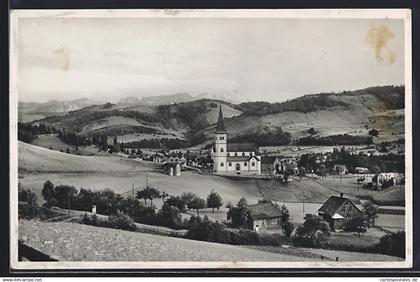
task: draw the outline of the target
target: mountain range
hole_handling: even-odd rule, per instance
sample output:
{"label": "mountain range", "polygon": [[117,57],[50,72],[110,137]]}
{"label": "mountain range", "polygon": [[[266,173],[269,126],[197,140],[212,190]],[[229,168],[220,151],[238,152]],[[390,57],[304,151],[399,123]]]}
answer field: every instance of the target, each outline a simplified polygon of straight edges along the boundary
{"label": "mountain range", "polygon": [[226,127],[231,138],[243,141],[250,137],[259,137],[275,139],[282,139],[287,132],[288,141],[311,135],[319,137],[343,134],[359,136],[367,136],[372,127],[380,131],[377,141],[397,140],[404,137],[404,86],[381,86],[352,91],[346,91],[339,93],[325,93],[306,95],[283,103],[247,102],[237,104],[220,99],[209,99],[207,94],[194,96],[184,93],[139,99],[135,97],[127,97],[115,103],[97,103],[93,100],[83,99],[68,101],[50,101],[46,103],[19,103],[19,120],[28,121],[28,115],[39,115],[38,122],[76,132],[83,135],[90,136],[101,134],[109,136],[116,136],[125,142],[159,138],[197,139],[201,142],[211,139],[220,106],[224,114]]}

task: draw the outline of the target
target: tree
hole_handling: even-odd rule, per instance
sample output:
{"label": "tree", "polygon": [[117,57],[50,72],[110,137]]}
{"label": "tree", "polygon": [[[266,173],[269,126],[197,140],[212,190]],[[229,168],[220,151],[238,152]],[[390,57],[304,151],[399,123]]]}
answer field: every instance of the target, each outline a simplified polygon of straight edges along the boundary
{"label": "tree", "polygon": [[299,170],[299,176],[301,177],[305,177],[306,175],[306,168],[304,167],[300,167]]}
{"label": "tree", "polygon": [[161,195],[159,191],[156,188],[148,186],[142,190],[138,191],[137,192],[136,198],[141,199],[143,199],[145,203],[145,206],[147,203],[148,198],[151,202],[151,205],[153,205],[153,200],[161,197]]}
{"label": "tree", "polygon": [[78,210],[90,211],[91,210],[95,200],[95,195],[93,191],[89,189],[87,189],[81,188],[77,196],[77,200],[75,204],[77,206],[72,208],[74,208]]}
{"label": "tree", "polygon": [[180,196],[170,196],[165,202],[166,205],[178,208],[180,211],[184,211],[185,209],[186,204],[185,203]]}
{"label": "tree", "polygon": [[375,129],[372,129],[368,131],[368,133],[369,135],[377,137],[379,135],[379,131]]}
{"label": "tree", "polygon": [[164,203],[158,214],[157,214],[160,219],[160,224],[167,227],[172,228],[178,228],[180,227],[182,218],[179,212],[181,211],[176,207],[172,206],[171,206],[166,203]]}
{"label": "tree", "polygon": [[375,218],[377,218],[377,213],[378,207],[375,205],[369,202],[363,204],[363,212],[366,216],[367,220],[367,226],[370,227],[370,226],[374,227],[375,225]]}
{"label": "tree", "polygon": [[36,194],[29,189],[28,190],[22,189],[21,188],[18,192],[18,201],[24,203],[22,206],[20,203],[18,209],[19,217],[32,218],[38,216],[38,211],[37,198]]}
{"label": "tree", "polygon": [[237,204],[237,207],[242,208],[247,208],[248,204],[247,205],[247,200],[243,197],[241,198],[240,199]]}
{"label": "tree", "polygon": [[236,206],[237,207],[231,207],[228,212],[227,215],[227,220],[231,220],[232,226],[239,228],[247,228],[249,227],[251,223],[251,219],[249,215],[248,204],[247,206],[247,201],[245,198],[241,198],[238,202]]}
{"label": "tree", "polygon": [[345,222],[343,229],[344,231],[357,232],[359,238],[361,232],[366,232],[366,224],[367,226],[366,220],[364,216],[356,216]]}
{"label": "tree", "polygon": [[113,143],[114,147],[117,148],[118,144],[117,138],[118,137],[114,136]]}
{"label": "tree", "polygon": [[185,191],[181,196],[182,202],[183,200],[185,204],[190,210],[190,205],[193,199],[196,198],[196,194],[189,192],[185,193]]}
{"label": "tree", "polygon": [[140,200],[144,200],[144,204],[147,205],[147,200],[148,198],[146,194],[144,188],[143,190],[137,191],[136,194],[136,198]]}
{"label": "tree", "polygon": [[312,126],[308,131],[309,134],[313,135],[317,133],[317,132]]}
{"label": "tree", "polygon": [[206,202],[204,199],[197,197],[195,197],[191,202],[189,206],[190,209],[196,210],[197,214],[198,216],[199,214],[199,210],[205,208]]}
{"label": "tree", "polygon": [[231,202],[229,200],[225,205],[226,208],[230,210],[233,206]]}
{"label": "tree", "polygon": [[378,174],[382,171],[381,170],[378,165],[374,165],[369,168],[369,169],[372,174]]}
{"label": "tree", "polygon": [[68,209],[70,204],[70,210],[73,206],[73,202],[74,203],[78,192],[76,188],[72,186],[64,185],[60,185],[55,187],[55,193],[58,207]]}
{"label": "tree", "polygon": [[284,233],[286,237],[290,239],[291,235],[293,231],[293,225],[290,220],[290,215],[288,210],[286,206],[284,205],[282,205],[281,210],[281,224],[283,235]]}
{"label": "tree", "polygon": [[67,147],[66,152],[68,154],[70,154],[70,150],[69,147]]}
{"label": "tree", "polygon": [[232,226],[238,228],[247,228],[249,225],[250,218],[248,208],[246,207],[242,208],[238,207],[233,207],[228,211],[227,216],[227,220],[231,221]]}
{"label": "tree", "polygon": [[324,247],[328,244],[328,240],[330,236],[329,225],[324,221],[319,216],[310,214],[306,214],[304,223],[297,228],[293,240],[294,243],[298,245],[310,247]]}
{"label": "tree", "polygon": [[406,239],[406,235],[404,231],[399,231],[399,232],[388,234],[380,238],[380,242],[376,245],[375,244],[375,249],[380,253],[398,257],[405,258],[405,253],[406,249],[405,245]]}
{"label": "tree", "polygon": [[49,208],[55,205],[57,205],[56,196],[54,185],[51,181],[48,180],[44,183],[42,191],[42,195],[45,201],[44,206],[47,208]]}
{"label": "tree", "polygon": [[221,206],[222,206],[223,202],[222,203],[222,198],[218,193],[213,190],[212,190],[210,194],[207,197],[207,206],[210,208],[212,208],[212,213],[214,213],[214,210],[216,207],[218,211]]}

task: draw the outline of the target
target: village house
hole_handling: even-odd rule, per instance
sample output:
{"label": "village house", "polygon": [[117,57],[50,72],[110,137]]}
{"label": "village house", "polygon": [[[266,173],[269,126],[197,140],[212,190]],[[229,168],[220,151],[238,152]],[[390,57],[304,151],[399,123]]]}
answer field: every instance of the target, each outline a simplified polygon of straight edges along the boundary
{"label": "village house", "polygon": [[274,175],[283,174],[287,171],[295,173],[299,172],[298,171],[296,160],[295,158],[284,158],[276,156],[262,156],[261,159],[261,173],[264,174]]}
{"label": "village house", "polygon": [[170,176],[180,176],[181,174],[181,165],[177,162],[174,163],[168,162],[163,165],[163,169],[164,173]]}
{"label": "village house", "polygon": [[185,157],[181,157],[177,155],[171,155],[173,156],[169,156],[165,158],[165,161],[168,162],[174,163],[176,162],[180,164],[182,168],[183,167],[187,166],[186,165],[186,159]]}
{"label": "village house", "polygon": [[156,153],[154,154],[150,157],[151,161],[156,162],[164,162],[165,160],[165,156],[161,153]]}
{"label": "village house", "polygon": [[352,201],[347,198],[343,197],[343,195],[341,192],[340,197],[336,196],[331,196],[318,210],[318,215],[322,217],[326,221],[328,222],[332,231],[337,231],[342,229],[345,223],[353,218],[358,216],[362,216],[362,211],[354,205]]}
{"label": "village house", "polygon": [[257,232],[262,230],[277,229],[281,228],[281,216],[282,216],[280,208],[277,205],[270,201],[271,202],[265,202],[252,205],[248,205],[248,209],[249,213],[252,223],[252,229]]}
{"label": "village house", "polygon": [[335,164],[333,168],[333,172],[338,173],[336,174],[342,175],[346,174],[348,171],[346,166],[341,164]]}
{"label": "village house", "polygon": [[222,111],[220,106],[218,121],[215,134],[215,142],[211,150],[211,158],[213,162],[213,171],[218,174],[247,175],[261,175],[261,160],[258,147],[254,144],[250,143],[228,143],[227,132],[224,123]]}
{"label": "village house", "polygon": [[379,189],[381,189],[399,184],[404,180],[404,175],[400,173],[379,173],[372,177],[372,184]]}
{"label": "village house", "polygon": [[141,150],[138,148],[134,146],[126,145],[124,147],[125,152],[129,155],[132,155],[141,153]]}

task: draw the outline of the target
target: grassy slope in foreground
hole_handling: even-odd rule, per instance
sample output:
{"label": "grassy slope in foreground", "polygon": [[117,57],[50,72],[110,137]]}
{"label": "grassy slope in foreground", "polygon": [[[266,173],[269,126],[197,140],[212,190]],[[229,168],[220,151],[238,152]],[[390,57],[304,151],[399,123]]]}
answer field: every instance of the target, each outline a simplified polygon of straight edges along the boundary
{"label": "grassy slope in foreground", "polygon": [[29,221],[25,220],[19,220],[19,239],[28,245],[62,261],[139,261],[202,261],[206,262],[215,261],[276,261],[289,262],[314,260],[309,258],[290,255],[260,251],[236,246],[205,242],[169,237],[90,226],[74,223]]}
{"label": "grassy slope in foreground", "polygon": [[120,157],[114,156],[79,156],[55,151],[35,146],[22,142],[18,141],[18,166],[20,171],[35,172],[109,172],[131,172],[150,171],[154,169],[155,165],[151,163],[149,164],[139,163],[135,161]]}

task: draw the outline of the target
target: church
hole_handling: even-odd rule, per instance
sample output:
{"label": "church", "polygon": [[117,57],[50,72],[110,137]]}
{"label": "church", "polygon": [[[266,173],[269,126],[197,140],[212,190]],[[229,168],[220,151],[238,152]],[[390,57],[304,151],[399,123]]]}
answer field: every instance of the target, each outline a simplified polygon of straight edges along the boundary
{"label": "church", "polygon": [[215,141],[211,151],[211,157],[213,161],[213,169],[214,173],[219,174],[244,175],[261,175],[261,158],[259,155],[259,149],[257,145],[250,143],[228,143],[228,134],[225,127],[221,106],[220,107],[218,120],[215,135]]}

